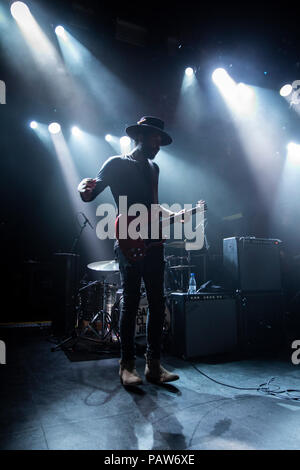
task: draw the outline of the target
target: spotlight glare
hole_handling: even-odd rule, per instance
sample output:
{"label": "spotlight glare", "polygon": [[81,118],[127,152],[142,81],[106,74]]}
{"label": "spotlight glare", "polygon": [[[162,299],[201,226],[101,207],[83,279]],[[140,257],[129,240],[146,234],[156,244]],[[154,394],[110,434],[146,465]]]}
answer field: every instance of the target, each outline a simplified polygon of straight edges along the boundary
{"label": "spotlight glare", "polygon": [[60,132],[61,131],[61,127],[58,123],[54,122],[55,123],[51,123],[48,127],[49,132],[52,134],[56,134]]}
{"label": "spotlight glare", "polygon": [[60,25],[55,28],[55,32],[58,37],[65,38],[66,36],[65,30],[63,26]]}
{"label": "spotlight glare", "polygon": [[300,164],[300,145],[292,142],[290,142],[287,146],[288,153],[287,156],[288,160],[293,163]]}
{"label": "spotlight glare", "polygon": [[194,73],[194,72],[193,68],[189,67],[188,66],[185,70],[185,74],[188,76],[192,76]]}
{"label": "spotlight glare", "polygon": [[18,1],[12,4],[10,9],[11,11],[11,13],[15,20],[20,21],[26,20],[31,14],[29,9],[27,5],[25,3]]}
{"label": "spotlight glare", "polygon": [[288,96],[291,92],[293,88],[292,89],[292,85],[288,84],[287,84],[283,86],[282,86],[280,90],[280,95],[284,97]]}
{"label": "spotlight glare", "polygon": [[73,126],[71,130],[72,134],[77,137],[81,136],[82,135],[82,131],[76,126]]}
{"label": "spotlight glare", "polygon": [[124,136],[120,138],[120,144],[125,146],[129,145],[131,141],[129,137],[128,136]]}
{"label": "spotlight glare", "polygon": [[106,134],[105,139],[107,142],[111,142],[112,140],[112,136],[110,134]]}
{"label": "spotlight glare", "polygon": [[30,126],[32,129],[36,129],[38,126],[37,122],[36,121],[32,121],[30,122]]}
{"label": "spotlight glare", "polygon": [[216,84],[220,83],[220,82],[228,77],[228,74],[225,69],[221,68],[216,68],[212,74],[212,79]]}
{"label": "spotlight glare", "polygon": [[237,89],[241,98],[244,99],[248,100],[254,97],[254,92],[252,88],[248,86],[241,82],[237,85]]}

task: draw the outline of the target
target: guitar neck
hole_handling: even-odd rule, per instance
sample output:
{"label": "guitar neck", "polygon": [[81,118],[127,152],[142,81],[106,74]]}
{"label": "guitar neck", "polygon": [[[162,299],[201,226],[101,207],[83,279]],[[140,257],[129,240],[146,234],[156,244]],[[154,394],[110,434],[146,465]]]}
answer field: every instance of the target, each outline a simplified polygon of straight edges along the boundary
{"label": "guitar neck", "polygon": [[[186,213],[190,215],[194,215],[197,212],[202,212],[206,211],[206,205],[202,206],[204,207],[198,206],[194,207],[191,209],[186,211]],[[169,223],[172,224],[174,224],[177,220],[178,222],[178,216],[171,216],[169,219]]]}

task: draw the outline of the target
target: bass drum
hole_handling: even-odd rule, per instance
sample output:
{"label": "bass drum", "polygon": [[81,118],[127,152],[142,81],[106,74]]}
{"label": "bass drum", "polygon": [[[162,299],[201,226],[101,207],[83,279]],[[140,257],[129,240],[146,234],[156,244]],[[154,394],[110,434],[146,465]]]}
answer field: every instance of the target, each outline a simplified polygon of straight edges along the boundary
{"label": "bass drum", "polygon": [[[144,291],[141,295],[137,313],[136,317],[135,336],[138,337],[146,337],[146,331],[147,317],[149,309],[149,306],[146,294]],[[116,302],[112,307],[112,311],[111,315],[114,325],[119,324],[120,313],[122,306],[122,300],[123,290],[119,289],[116,293]],[[164,334],[169,334],[171,326],[171,318],[170,307],[167,296],[166,300],[165,315],[163,329]]]}
{"label": "bass drum", "polygon": [[169,333],[171,329],[171,305],[169,301],[169,297],[167,296],[166,295],[165,306],[165,312],[164,325],[163,327],[164,333]]}
{"label": "bass drum", "polygon": [[[137,313],[136,317],[135,330],[135,336],[138,337],[146,336],[146,326],[148,310],[148,301],[145,293],[143,292],[141,295]],[[120,315],[122,307],[123,289],[117,289],[115,296],[115,301],[112,305],[111,310],[111,316],[112,322],[115,326],[119,328]]]}
{"label": "bass drum", "polygon": [[141,296],[140,300],[137,314],[136,319],[136,323],[135,336],[137,337],[146,336],[146,327],[148,311],[148,302],[147,297],[145,293],[144,292]]}
{"label": "bass drum", "polygon": [[[147,298],[145,293],[141,297],[137,315],[136,320],[136,337],[146,336],[146,330],[147,318],[149,311],[149,307]],[[166,298],[165,311],[163,327],[163,335],[169,334],[171,326],[171,318],[170,307],[169,303]]]}

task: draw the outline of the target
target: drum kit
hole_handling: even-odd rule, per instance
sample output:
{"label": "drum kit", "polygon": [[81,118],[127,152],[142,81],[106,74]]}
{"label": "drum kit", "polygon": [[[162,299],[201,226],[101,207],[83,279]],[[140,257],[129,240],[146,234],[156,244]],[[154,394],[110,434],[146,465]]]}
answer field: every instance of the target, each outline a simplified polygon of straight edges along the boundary
{"label": "drum kit", "polygon": [[103,275],[104,280],[89,281],[81,281],[81,286],[79,289],[77,299],[77,314],[76,327],[81,330],[81,336],[93,341],[109,343],[107,342],[119,343],[119,332],[118,328],[119,316],[119,305],[123,295],[116,285],[106,281],[105,277],[110,274],[119,272],[119,265],[115,260],[107,261],[94,262],[87,265],[88,268]]}
{"label": "drum kit", "polygon": [[[105,281],[105,277],[110,274],[119,272],[119,265],[117,261],[113,260],[94,262],[87,265],[88,268],[104,276],[104,280],[99,280],[91,282],[83,282],[78,294],[78,306],[77,323],[81,322],[85,331],[95,335],[99,339],[108,339],[119,340],[119,334],[118,327],[120,308],[120,303],[122,299],[122,289],[118,289],[117,284],[111,284]],[[170,254],[165,257],[166,261],[166,268],[165,287],[167,292],[169,291],[186,292],[191,269],[196,266],[190,264],[190,255],[185,250],[185,242],[181,241],[176,241],[165,245],[166,250],[181,250],[180,256]],[[145,318],[148,307],[145,290],[142,282],[141,295],[141,299],[137,316],[136,335],[145,334]]]}
{"label": "drum kit", "polygon": [[[54,349],[61,347],[67,344],[71,338],[77,340],[81,338],[101,344],[119,346],[120,340],[119,326],[120,310],[120,306],[123,296],[123,292],[116,283],[110,283],[106,281],[108,275],[119,273],[119,263],[115,260],[109,260],[107,261],[100,261],[91,263],[87,265],[89,269],[101,275],[102,280],[90,281],[81,281],[77,296],[76,309],[76,320],[75,331],[72,337],[65,340]],[[186,291],[191,268],[189,254],[184,255],[185,247],[185,243],[180,241],[165,244],[166,252],[170,249],[181,250],[180,256],[170,254],[165,257],[166,261],[166,274],[165,281],[166,293],[173,291],[182,292]],[[145,336],[146,332],[146,321],[148,310],[148,303],[145,290],[142,282],[141,293],[141,297],[136,322],[136,336]],[[166,328],[170,327],[170,314],[166,305]]]}

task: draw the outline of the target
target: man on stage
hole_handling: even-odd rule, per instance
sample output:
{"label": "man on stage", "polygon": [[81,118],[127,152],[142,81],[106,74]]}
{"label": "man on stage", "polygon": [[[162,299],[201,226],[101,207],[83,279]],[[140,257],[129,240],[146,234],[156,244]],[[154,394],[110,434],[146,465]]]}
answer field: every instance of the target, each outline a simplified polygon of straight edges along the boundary
{"label": "man on stage", "polygon": [[[123,302],[120,317],[121,356],[119,373],[122,384],[126,386],[142,384],[142,380],[137,372],[135,364],[135,326],[140,297],[141,278],[143,278],[146,290],[149,307],[147,322],[147,342],[145,376],[148,381],[156,383],[170,382],[179,379],[179,376],[166,370],[160,363],[160,358],[165,307],[164,288],[164,251],[163,244],[157,244],[150,247],[143,258],[132,261],[123,253],[117,240],[115,247],[119,263],[123,293]],[[126,132],[135,142],[135,149],[128,155],[111,157],[103,165],[95,179],[89,178],[83,179],[78,187],[82,200],[86,202],[91,201],[109,185],[115,201],[118,206],[120,196],[127,196],[128,207],[137,203],[145,205],[150,212],[151,204],[158,204],[158,189],[159,167],[153,161],[162,146],[171,144],[172,139],[164,130],[164,122],[158,118],[145,116],[138,123],[127,128]],[[165,210],[170,216],[175,214]]]}

